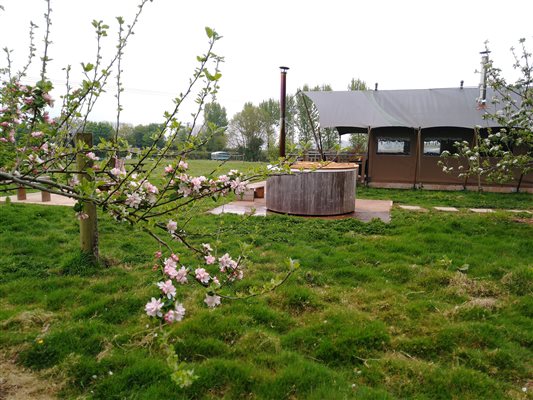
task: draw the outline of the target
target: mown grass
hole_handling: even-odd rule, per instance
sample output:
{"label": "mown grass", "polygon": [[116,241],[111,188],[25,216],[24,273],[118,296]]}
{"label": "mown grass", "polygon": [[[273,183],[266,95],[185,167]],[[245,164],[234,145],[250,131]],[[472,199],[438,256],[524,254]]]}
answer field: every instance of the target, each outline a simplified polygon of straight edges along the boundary
{"label": "mown grass", "polygon": [[[144,234],[104,216],[100,217],[101,249],[107,264],[89,269],[77,252],[77,223],[68,208],[11,204],[0,207],[0,348],[23,366],[45,373],[47,378],[64,384],[60,394],[64,398],[83,396],[99,399],[239,399],[526,399],[531,391],[533,328],[533,226],[527,216],[502,213],[479,215],[466,212],[451,214],[435,212],[415,213],[394,209],[391,225],[376,221],[365,224],[355,220],[318,220],[284,216],[254,217],[200,215],[191,222],[189,239],[196,243],[221,241],[221,251],[238,252],[240,241],[254,243],[244,285],[260,284],[284,269],[283,262],[289,256],[300,260],[302,269],[279,289],[267,295],[245,301],[227,302],[212,311],[202,306],[203,292],[198,289],[179,291],[189,313],[183,321],[168,330],[174,350],[195,369],[198,379],[187,389],[178,389],[169,378],[170,370],[156,340],[145,327],[150,322],[143,312],[145,302],[157,293],[150,264],[156,245]],[[509,195],[496,195],[492,207],[508,202]],[[382,192],[384,199],[402,195]],[[453,202],[439,201],[439,205],[459,205]]]}
{"label": "mown grass", "polygon": [[370,199],[386,199],[393,200],[396,204],[415,205],[426,207],[443,206],[441,205],[463,208],[476,208],[515,209],[533,209],[533,195],[529,193],[504,193],[506,194],[487,192],[465,191],[452,191],[409,189],[390,189],[368,188],[362,186],[357,188],[357,196],[361,198]]}

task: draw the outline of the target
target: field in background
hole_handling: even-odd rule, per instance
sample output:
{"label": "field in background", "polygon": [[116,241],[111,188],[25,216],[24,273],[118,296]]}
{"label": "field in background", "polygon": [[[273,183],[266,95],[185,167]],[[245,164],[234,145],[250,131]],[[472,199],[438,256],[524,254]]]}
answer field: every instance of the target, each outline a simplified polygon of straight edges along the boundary
{"label": "field in background", "polygon": [[[246,301],[227,302],[212,311],[203,307],[203,290],[181,290],[178,294],[188,310],[185,320],[169,329],[178,356],[192,365],[199,378],[191,387],[180,391],[169,379],[169,369],[155,339],[145,328],[150,322],[143,312],[144,304],[158,293],[151,268],[155,242],[144,234],[104,216],[100,219],[101,251],[109,266],[89,269],[77,254],[78,227],[69,208],[11,204],[0,206],[0,348],[5,358],[15,358],[20,365],[43,374],[47,380],[59,383],[62,397],[161,399],[349,399],[526,399],[532,390],[533,328],[533,228],[531,215],[500,212],[482,216],[464,211],[454,214],[436,212],[414,213],[394,208],[391,225],[376,221],[366,224],[352,219],[327,221],[284,216],[252,217],[202,215],[191,221],[189,239],[195,243],[221,241],[219,252],[238,253],[240,241],[254,244],[242,287],[261,284],[283,270],[288,256],[299,260],[303,268],[274,293]],[[360,197],[391,199],[404,204],[533,209],[532,196],[454,192],[396,191],[358,188]],[[191,160],[192,174],[207,174],[217,163]],[[243,162],[227,163],[227,168],[242,169]],[[184,255],[185,264],[194,262]]]}

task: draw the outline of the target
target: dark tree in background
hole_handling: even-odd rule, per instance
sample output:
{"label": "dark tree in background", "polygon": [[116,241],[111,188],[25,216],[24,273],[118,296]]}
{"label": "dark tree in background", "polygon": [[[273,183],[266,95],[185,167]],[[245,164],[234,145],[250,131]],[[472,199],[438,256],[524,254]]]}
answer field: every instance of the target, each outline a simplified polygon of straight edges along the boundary
{"label": "dark tree in background", "polygon": [[[155,136],[160,132],[162,128],[161,124],[156,123],[152,123],[148,125],[138,125],[134,127],[132,131],[130,136],[126,138],[130,144],[134,147],[141,148],[146,147],[152,144]],[[164,137],[160,137],[156,144],[157,148],[162,148],[165,142]]]}
{"label": "dark tree in background", "polygon": [[201,138],[206,140],[206,144],[202,147],[207,151],[218,151],[226,148],[228,143],[226,132],[228,125],[228,121],[226,109],[216,102],[212,102],[205,105],[204,114],[204,119],[206,126],[200,133]]}
{"label": "dark tree in background", "polygon": [[96,122],[88,121],[85,127],[85,131],[92,133],[93,137],[93,145],[98,145],[101,141],[101,139],[108,141],[112,140],[114,136],[115,132],[113,125],[109,122]]}
{"label": "dark tree in background", "polygon": [[[349,143],[352,151],[356,153],[364,153],[367,151],[368,135],[364,133],[351,133],[349,139]],[[364,90],[368,90],[367,83],[357,78],[353,78],[347,88],[350,91]]]}
{"label": "dark tree in background", "polygon": [[229,133],[230,145],[240,153],[243,154],[246,160],[253,161],[264,159],[261,149],[265,141],[266,137],[264,115],[260,108],[255,106],[251,103],[246,103],[242,111],[236,114],[232,119],[229,125]]}

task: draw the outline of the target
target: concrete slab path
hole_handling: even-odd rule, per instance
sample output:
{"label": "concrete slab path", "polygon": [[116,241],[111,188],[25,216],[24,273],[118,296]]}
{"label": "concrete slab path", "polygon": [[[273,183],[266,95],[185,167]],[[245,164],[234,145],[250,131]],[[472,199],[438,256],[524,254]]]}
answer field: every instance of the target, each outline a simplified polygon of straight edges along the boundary
{"label": "concrete slab path", "polygon": [[459,210],[457,208],[453,207],[434,207],[434,209],[438,211],[451,212],[458,212]]}
{"label": "concrete slab path", "polygon": [[427,212],[428,210],[419,206],[401,205],[399,205],[400,208],[411,211]]}
{"label": "concrete slab path", "polygon": [[31,204],[50,205],[61,206],[75,206],[76,200],[67,197],[54,194],[50,195],[51,199],[47,202],[43,202],[41,198],[41,192],[26,193],[26,200],[18,200],[16,194],[10,196],[6,196],[0,197],[0,202],[5,202],[8,197],[12,203]]}

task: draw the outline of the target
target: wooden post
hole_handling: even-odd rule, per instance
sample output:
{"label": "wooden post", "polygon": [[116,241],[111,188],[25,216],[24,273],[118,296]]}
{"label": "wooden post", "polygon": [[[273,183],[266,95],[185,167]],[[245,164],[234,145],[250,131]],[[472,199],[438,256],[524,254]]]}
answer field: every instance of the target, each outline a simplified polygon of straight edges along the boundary
{"label": "wooden post", "polygon": [[[93,261],[97,261],[99,256],[98,245],[98,236],[97,221],[96,204],[89,202],[83,202],[82,212],[88,217],[80,219],[80,241],[81,251],[91,257]],[[83,171],[93,166],[93,161],[89,159],[83,154],[77,154],[76,159],[78,171]],[[90,147],[92,147],[92,133],[78,133],[76,136],[76,141],[81,141]],[[85,174],[80,174],[78,178],[81,182],[94,179]]]}
{"label": "wooden post", "polygon": [[26,192],[26,188],[22,186],[19,186],[17,189],[17,200],[22,201],[27,199]]}
{"label": "wooden post", "polygon": [[44,202],[50,202],[51,200],[51,193],[43,190],[42,192],[41,190],[41,201]]}
{"label": "wooden post", "polygon": [[[41,192],[41,201],[44,202],[50,202],[51,200],[51,193],[47,191],[43,190]],[[50,180],[50,177],[46,176],[42,176],[41,179],[48,180]]]}

